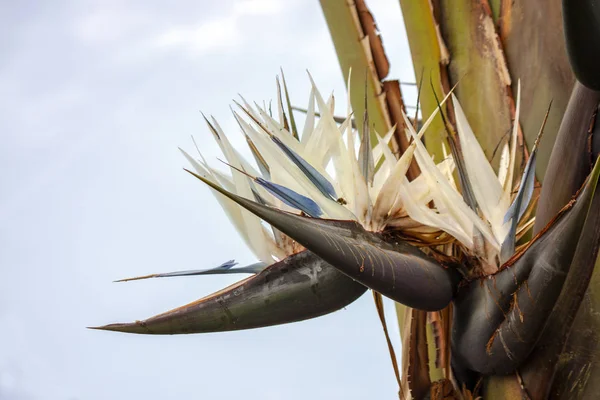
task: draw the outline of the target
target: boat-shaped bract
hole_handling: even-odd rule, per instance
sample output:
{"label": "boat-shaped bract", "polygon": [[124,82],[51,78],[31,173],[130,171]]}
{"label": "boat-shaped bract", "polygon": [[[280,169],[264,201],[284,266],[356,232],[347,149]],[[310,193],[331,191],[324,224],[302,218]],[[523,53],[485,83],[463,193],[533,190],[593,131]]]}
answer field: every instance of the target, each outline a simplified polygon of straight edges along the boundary
{"label": "boat-shaped bract", "polygon": [[351,303],[366,291],[366,287],[352,280],[309,251],[305,250],[273,264],[256,274],[209,296],[189,304],[145,320],[128,323],[106,325],[97,329],[144,334],[179,334],[216,332],[247,329],[299,321],[333,312]]}

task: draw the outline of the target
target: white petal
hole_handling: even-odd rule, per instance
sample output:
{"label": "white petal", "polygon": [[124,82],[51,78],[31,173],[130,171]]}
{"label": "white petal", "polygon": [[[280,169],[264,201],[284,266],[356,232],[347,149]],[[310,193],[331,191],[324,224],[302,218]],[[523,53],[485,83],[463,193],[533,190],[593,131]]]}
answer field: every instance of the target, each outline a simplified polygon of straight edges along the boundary
{"label": "white petal", "polygon": [[396,125],[393,126],[383,138],[383,139],[379,138],[379,143],[374,147],[373,151],[373,155],[375,166],[380,162],[381,158],[384,154],[385,148],[389,149],[389,143],[396,129]]}
{"label": "white petal", "polygon": [[510,154],[508,142],[503,145],[501,153],[498,171],[498,180],[502,187],[505,185],[509,167],[510,158]]}
{"label": "white petal", "polygon": [[309,141],[314,129],[315,114],[314,111],[314,90],[312,87],[309,98],[309,102],[305,119],[305,122],[301,139],[301,143],[305,146],[308,141]]}
{"label": "white petal", "polygon": [[[267,243],[267,239],[261,234],[263,231],[260,219],[246,210],[240,211],[247,231],[255,233],[250,235],[249,239],[252,244],[252,248],[256,249],[258,258],[262,261],[268,263],[272,262],[271,251]],[[242,169],[241,163],[237,155],[217,121],[213,118],[213,126],[217,132],[213,132],[218,143],[228,162],[233,166],[237,168]],[[249,178],[236,171],[231,171],[237,194],[248,199],[254,199]]]}
{"label": "white petal", "polygon": [[457,129],[466,170],[476,201],[484,216],[490,224],[497,241],[501,243],[508,232],[508,225],[504,223],[504,215],[509,205],[507,201],[503,201],[503,191],[495,173],[472,130],[468,122],[465,114],[456,97],[452,95],[454,107]]}
{"label": "white petal", "polygon": [[381,228],[388,215],[392,210],[392,208],[401,189],[398,183],[402,181],[405,176],[412,161],[415,148],[414,142],[407,149],[397,162],[379,193],[373,209],[373,218],[374,222]]}
{"label": "white petal", "polygon": [[[494,248],[499,249],[499,245],[488,226],[471,210],[463,200],[461,195],[455,191],[433,162],[423,144],[418,138],[412,127],[408,122],[408,118],[404,115],[407,125],[416,146],[415,156],[423,174],[426,178],[431,189],[437,208],[445,207],[451,215],[454,223],[460,226],[461,230],[472,237],[473,230],[473,226],[477,227],[488,241]],[[453,234],[451,231],[446,232]],[[472,239],[467,242],[471,243]],[[440,229],[445,229],[440,226]]]}
{"label": "white petal", "polygon": [[323,195],[295,164],[284,154],[281,151],[273,141],[265,135],[261,135],[253,128],[247,124],[244,120],[234,113],[234,115],[244,130],[245,133],[249,136],[269,165],[271,170],[271,181],[285,186],[293,190],[314,200],[322,209],[327,217],[338,219],[353,219],[352,213],[343,206]]}
{"label": "white petal", "polygon": [[[211,190],[215,197],[218,201],[228,217],[250,250],[259,258],[261,258],[261,253],[267,248],[268,256],[263,255],[267,259],[263,262],[273,263],[272,255],[278,258],[286,257],[284,253],[278,249],[272,238],[269,236],[262,225],[258,232],[262,232],[262,236],[247,226],[242,215],[243,209],[230,199],[215,191]],[[181,149],[180,150],[196,171],[199,174],[205,177],[213,182],[218,183],[218,179],[210,171],[206,169],[185,151]],[[260,246],[256,246],[256,240],[252,240],[251,237],[260,238],[264,241]],[[226,190],[235,189],[232,185]]]}

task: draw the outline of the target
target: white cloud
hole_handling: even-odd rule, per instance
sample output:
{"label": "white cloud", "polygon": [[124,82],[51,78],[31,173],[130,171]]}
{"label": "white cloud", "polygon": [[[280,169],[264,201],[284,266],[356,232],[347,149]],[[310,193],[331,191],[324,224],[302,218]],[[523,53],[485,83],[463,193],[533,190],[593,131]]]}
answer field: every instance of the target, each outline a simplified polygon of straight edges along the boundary
{"label": "white cloud", "polygon": [[156,41],[157,46],[165,48],[172,47],[184,48],[196,55],[204,55],[218,49],[240,46],[244,40],[240,25],[244,17],[273,16],[282,13],[283,9],[282,2],[274,0],[244,0],[235,2],[226,15],[209,20],[204,20],[199,24],[172,27],[165,32],[159,35]]}
{"label": "white cloud", "polygon": [[15,400],[31,400],[32,398],[28,392],[23,378],[21,369],[14,363],[7,363],[6,361],[2,364],[0,364],[0,399]]}
{"label": "white cloud", "polygon": [[217,19],[200,24],[196,26],[182,26],[173,28],[162,34],[158,38],[156,43],[160,47],[183,47],[196,53],[205,54],[216,48],[231,47],[240,43],[240,33],[236,26],[237,18],[235,14],[227,17]]}
{"label": "white cloud", "polygon": [[87,44],[107,44],[122,40],[136,30],[148,24],[151,20],[148,15],[139,10],[122,8],[102,8],[90,12],[79,18],[75,19],[73,26],[74,33],[77,38]]}
{"label": "white cloud", "polygon": [[283,2],[275,0],[245,0],[236,2],[233,9],[234,14],[242,16],[245,15],[269,15],[278,14],[283,11]]}

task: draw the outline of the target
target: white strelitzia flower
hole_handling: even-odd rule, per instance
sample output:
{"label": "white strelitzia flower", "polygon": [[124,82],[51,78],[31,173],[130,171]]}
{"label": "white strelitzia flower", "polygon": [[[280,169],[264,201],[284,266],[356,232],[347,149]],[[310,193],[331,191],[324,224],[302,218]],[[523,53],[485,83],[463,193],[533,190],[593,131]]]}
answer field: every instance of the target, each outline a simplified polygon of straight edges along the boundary
{"label": "white strelitzia flower", "polygon": [[[455,161],[450,154],[436,164],[420,140],[437,114],[438,109],[425,121],[417,133],[405,114],[406,135],[413,140],[398,160],[388,146],[395,129],[391,129],[383,137],[375,133],[378,143],[371,147],[368,140],[359,139],[357,130],[352,127],[352,113],[350,107],[345,121],[338,124],[333,115],[333,96],[326,103],[311,78],[312,88],[301,137],[289,124],[279,92],[278,105],[279,120],[274,119],[266,110],[257,105],[252,106],[242,99],[243,105],[239,105],[243,115],[233,112],[259,168],[254,167],[234,149],[216,120],[206,121],[231,169],[231,174],[222,173],[208,164],[204,158],[198,160],[181,150],[198,174],[234,194],[293,213],[301,213],[312,217],[356,221],[366,229],[374,232],[395,231],[409,237],[425,235],[432,240],[432,246],[439,244],[438,238],[446,233],[449,241],[456,240],[472,255],[482,259],[484,265],[498,267],[503,242],[515,242],[509,216],[516,150],[517,122],[510,143],[503,146],[499,174],[495,173],[478,142],[457,99],[452,95],[458,137],[465,170],[458,173],[465,174],[477,204],[475,208],[466,203],[454,179]],[[260,219],[222,195],[214,192],[224,210],[250,249],[266,265],[299,251],[301,247],[275,229],[269,231]],[[413,160],[419,167],[422,174],[410,182],[405,176]],[[531,198],[530,192],[520,207],[519,219]],[[370,177],[369,165],[378,166]],[[517,95],[517,121],[520,99]]]}

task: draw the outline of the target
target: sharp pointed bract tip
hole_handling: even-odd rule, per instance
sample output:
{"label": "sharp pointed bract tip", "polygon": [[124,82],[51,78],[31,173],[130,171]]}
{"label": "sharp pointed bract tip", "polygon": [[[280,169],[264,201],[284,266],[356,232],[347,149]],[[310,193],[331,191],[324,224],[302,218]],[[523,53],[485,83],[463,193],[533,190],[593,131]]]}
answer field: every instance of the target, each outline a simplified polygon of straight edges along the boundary
{"label": "sharp pointed bract tip", "polygon": [[127,333],[149,333],[147,327],[146,329],[141,321],[137,321],[132,323],[117,323],[100,326],[94,326],[86,327],[86,329],[108,331]]}
{"label": "sharp pointed bract tip", "polygon": [[110,324],[110,325],[96,326],[87,326],[86,329],[93,330],[113,330],[112,326],[111,325],[119,325],[121,324]]}
{"label": "sharp pointed bract tip", "polygon": [[147,275],[149,276],[144,276],[128,278],[125,278],[113,281],[113,283],[123,282],[127,282],[137,280],[141,280],[146,279],[153,278],[156,276],[154,275]]}

